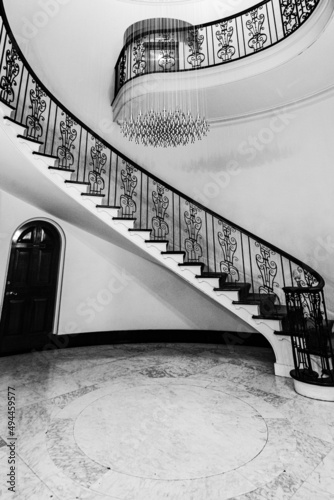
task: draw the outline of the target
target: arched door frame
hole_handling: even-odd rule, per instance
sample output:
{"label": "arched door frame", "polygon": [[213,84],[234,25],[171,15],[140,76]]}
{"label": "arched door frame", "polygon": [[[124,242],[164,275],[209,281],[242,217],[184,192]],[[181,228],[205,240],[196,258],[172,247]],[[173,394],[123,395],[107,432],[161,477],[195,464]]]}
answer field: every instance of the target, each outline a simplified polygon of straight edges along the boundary
{"label": "arched door frame", "polygon": [[[13,242],[16,236],[28,224],[36,222],[45,222],[53,226],[57,231],[60,238],[59,259],[59,263],[57,285],[54,314],[52,330],[51,334],[57,334],[59,324],[60,310],[62,291],[63,279],[65,260],[66,239],[65,234],[61,226],[53,220],[45,217],[34,217],[26,220],[16,228],[12,234],[9,244],[6,267],[4,278],[2,294],[2,307],[4,303],[7,280],[9,270],[9,266]],[[2,308],[1,309],[1,315],[2,313]]]}

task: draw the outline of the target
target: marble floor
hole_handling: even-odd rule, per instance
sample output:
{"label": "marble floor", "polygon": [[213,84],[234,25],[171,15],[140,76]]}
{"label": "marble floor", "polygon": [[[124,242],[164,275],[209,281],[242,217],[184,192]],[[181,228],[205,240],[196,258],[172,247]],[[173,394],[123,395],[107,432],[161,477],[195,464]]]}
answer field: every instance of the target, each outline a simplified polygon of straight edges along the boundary
{"label": "marble floor", "polygon": [[[190,344],[123,345],[92,347],[34,353],[0,359],[0,499],[39,500],[163,500],[272,500],[334,500],[334,404],[303,398],[295,393],[291,379],[278,378],[273,375],[273,355],[270,349],[254,347]],[[8,386],[15,395],[15,429],[11,438],[8,429]],[[15,480],[15,493],[8,490],[10,479]],[[10,470],[8,460],[15,458],[15,469]]]}

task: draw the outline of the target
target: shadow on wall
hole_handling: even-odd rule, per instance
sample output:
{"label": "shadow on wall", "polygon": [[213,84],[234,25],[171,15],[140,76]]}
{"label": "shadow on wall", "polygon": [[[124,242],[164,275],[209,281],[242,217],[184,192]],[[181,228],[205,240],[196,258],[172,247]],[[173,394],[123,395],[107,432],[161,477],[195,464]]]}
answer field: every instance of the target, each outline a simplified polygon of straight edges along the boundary
{"label": "shadow on wall", "polygon": [[[85,331],[94,330],[95,320],[109,315],[118,329],[120,324],[128,325],[129,321],[134,330],[143,327],[150,329],[172,329],[177,328],[195,330],[207,330],[247,332],[256,332],[252,328],[237,317],[195,289],[173,273],[148,259],[143,259],[135,254],[118,248],[102,240],[94,239],[87,240],[82,232],[76,231],[76,238],[83,253],[88,246],[88,255],[94,255],[95,262],[90,263],[85,280],[81,280],[81,289],[76,301],[71,301],[71,315],[67,314],[71,323],[84,323]],[[65,333],[76,333],[74,328]],[[90,273],[93,273],[94,281],[90,279]],[[97,272],[101,275],[95,280]],[[109,235],[112,239],[112,229]],[[105,310],[110,307],[110,311]]]}

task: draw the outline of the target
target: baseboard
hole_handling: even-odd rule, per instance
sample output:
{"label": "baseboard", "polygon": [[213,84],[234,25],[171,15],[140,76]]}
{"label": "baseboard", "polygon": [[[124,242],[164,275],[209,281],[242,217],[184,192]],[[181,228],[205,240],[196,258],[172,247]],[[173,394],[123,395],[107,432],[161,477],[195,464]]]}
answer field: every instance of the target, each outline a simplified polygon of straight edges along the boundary
{"label": "baseboard", "polygon": [[50,334],[46,336],[45,342],[38,345],[28,345],[13,352],[4,352],[0,353],[0,357],[28,353],[32,352],[100,345],[107,345],[131,343],[191,343],[218,344],[236,346],[253,346],[271,348],[269,342],[259,333],[226,332],[222,331],[160,330],[141,330],[139,331],[123,331],[93,332],[76,334],[56,335]]}

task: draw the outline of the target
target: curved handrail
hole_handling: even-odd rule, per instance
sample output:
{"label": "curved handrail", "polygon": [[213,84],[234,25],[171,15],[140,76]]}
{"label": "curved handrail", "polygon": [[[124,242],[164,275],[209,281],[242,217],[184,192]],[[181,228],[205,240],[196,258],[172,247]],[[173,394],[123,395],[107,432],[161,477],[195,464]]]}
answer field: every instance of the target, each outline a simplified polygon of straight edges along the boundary
{"label": "curved handrail", "polygon": [[229,63],[253,55],[277,44],[291,35],[304,24],[319,4],[321,0],[263,0],[257,4],[236,14],[212,22],[196,25],[190,28],[175,28],[173,32],[160,29],[151,29],[129,38],[121,51],[115,67],[115,85],[114,100],[122,87],[128,82],[139,76],[156,73],[193,71]]}
{"label": "curved handrail", "polygon": [[0,14],[3,21],[0,33],[0,99],[12,108],[14,120],[27,127],[27,138],[41,142],[41,154],[58,158],[58,168],[72,171],[72,182],[87,185],[90,196],[103,197],[103,206],[121,206],[123,218],[136,217],[136,228],[141,229],[152,229],[153,239],[164,240],[168,237],[171,251],[186,251],[188,262],[202,262],[209,271],[227,273],[229,281],[238,282],[250,281],[253,292],[276,294],[280,302],[284,302],[283,288],[295,284],[323,289],[325,283],[322,277],[314,270],[289,254],[221,216],[161,180],[118,151],[95,133],[61,104],[43,84],[32,69],[20,49],[11,30],[2,0],[0,0]]}

